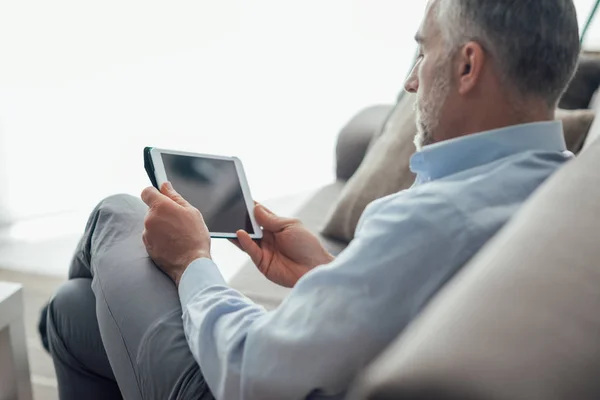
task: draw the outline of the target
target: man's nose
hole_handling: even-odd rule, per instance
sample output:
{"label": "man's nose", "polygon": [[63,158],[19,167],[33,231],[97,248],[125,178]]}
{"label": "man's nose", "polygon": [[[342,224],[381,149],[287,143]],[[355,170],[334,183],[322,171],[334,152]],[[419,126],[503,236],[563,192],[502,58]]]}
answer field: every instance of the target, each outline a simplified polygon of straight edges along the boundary
{"label": "man's nose", "polygon": [[418,82],[418,78],[414,70],[413,71],[406,81],[405,83],[405,87],[404,87],[406,92],[413,94],[417,93],[418,88],[419,84]]}

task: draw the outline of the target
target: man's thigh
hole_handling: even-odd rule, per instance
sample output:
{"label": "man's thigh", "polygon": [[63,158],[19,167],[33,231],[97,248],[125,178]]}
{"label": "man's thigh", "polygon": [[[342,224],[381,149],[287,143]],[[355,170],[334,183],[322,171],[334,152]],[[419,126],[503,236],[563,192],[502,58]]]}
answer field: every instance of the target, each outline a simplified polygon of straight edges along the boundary
{"label": "man's thigh", "polygon": [[212,398],[200,370],[187,345],[182,323],[182,313],[177,291],[173,282],[156,267],[148,256],[142,241],[143,222],[147,208],[140,200],[130,196],[114,196],[102,202],[91,217],[92,224],[88,224],[88,230],[92,230],[88,246],[90,266],[93,277],[92,285],[96,298],[96,311],[102,339],[114,373],[125,399],[185,399]]}

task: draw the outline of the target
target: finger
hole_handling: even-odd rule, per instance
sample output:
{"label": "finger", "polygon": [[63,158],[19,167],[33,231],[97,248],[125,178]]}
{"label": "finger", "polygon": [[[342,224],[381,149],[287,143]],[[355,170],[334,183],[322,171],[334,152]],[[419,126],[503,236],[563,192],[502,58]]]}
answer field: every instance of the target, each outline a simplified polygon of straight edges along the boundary
{"label": "finger", "polygon": [[296,221],[289,218],[280,217],[261,205],[257,205],[254,210],[257,223],[264,228],[269,231],[274,232],[279,232]]}
{"label": "finger", "polygon": [[155,204],[159,202],[163,199],[163,195],[155,188],[153,187],[146,187],[148,188],[144,189],[141,195],[141,198],[146,205],[150,207],[154,206]]}
{"label": "finger", "polygon": [[254,201],[255,208],[257,207],[261,207],[266,212],[271,214],[276,215],[275,213],[268,208],[262,204],[256,201]]}
{"label": "finger", "polygon": [[238,239],[228,239],[230,243],[231,243],[236,246],[236,247],[242,251],[244,251],[244,250],[241,246]]}
{"label": "finger", "polygon": [[170,182],[165,182],[161,187],[161,192],[175,202],[181,206],[186,207],[191,207],[191,205],[176,191],[175,190]]}
{"label": "finger", "polygon": [[238,238],[239,244],[241,249],[249,255],[252,260],[257,266],[261,264],[262,258],[262,251],[258,244],[254,242],[248,233],[242,230],[236,232]]}

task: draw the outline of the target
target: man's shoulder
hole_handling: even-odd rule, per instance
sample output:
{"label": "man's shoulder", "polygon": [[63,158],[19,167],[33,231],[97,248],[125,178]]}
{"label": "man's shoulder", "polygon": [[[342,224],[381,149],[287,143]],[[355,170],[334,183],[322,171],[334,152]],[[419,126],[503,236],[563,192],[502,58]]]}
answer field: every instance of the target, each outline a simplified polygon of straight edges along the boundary
{"label": "man's shoulder", "polygon": [[445,219],[451,219],[456,223],[458,216],[464,225],[478,226],[491,223],[488,218],[498,219],[497,224],[509,218],[531,195],[539,186],[573,156],[567,153],[525,152],[489,164],[446,177],[441,179],[414,186],[408,189],[377,200],[370,204],[365,213],[369,217],[402,214],[423,218],[422,213],[441,222]]}
{"label": "man's shoulder", "polygon": [[529,151],[516,154],[479,167],[464,171],[424,185],[421,189],[442,193],[447,200],[458,204],[461,208],[490,206],[504,202],[523,202],[546,180],[563,165],[574,157],[570,152],[555,152]]}
{"label": "man's shoulder", "polygon": [[477,236],[477,228],[456,204],[442,192],[422,185],[380,199],[370,204],[363,214],[356,230],[355,240],[360,239],[363,244],[368,244],[370,251],[377,249],[390,251],[401,243],[414,250],[418,247],[424,249],[430,246],[443,246],[449,243],[468,243],[471,237]]}
{"label": "man's shoulder", "polygon": [[431,184],[425,185],[416,185],[410,188],[387,196],[374,201],[369,205],[365,211],[364,216],[369,217],[376,217],[380,219],[395,219],[400,218],[407,219],[428,217],[433,220],[439,220],[445,215],[453,215],[460,211],[456,206],[455,201],[446,191],[442,190]]}

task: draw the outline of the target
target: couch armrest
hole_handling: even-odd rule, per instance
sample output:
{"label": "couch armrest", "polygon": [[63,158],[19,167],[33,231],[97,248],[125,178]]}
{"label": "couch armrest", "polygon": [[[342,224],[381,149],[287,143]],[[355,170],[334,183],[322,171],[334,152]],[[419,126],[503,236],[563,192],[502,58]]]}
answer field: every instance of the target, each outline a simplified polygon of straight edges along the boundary
{"label": "couch armrest", "polygon": [[542,185],[511,220],[431,302],[420,316],[383,354],[358,381],[357,392],[348,399],[461,400],[593,400],[600,399],[598,372],[600,368],[600,289],[600,247],[597,240],[600,210],[600,189],[597,172],[600,168],[600,142],[596,142],[574,160],[565,165]]}
{"label": "couch armrest", "polygon": [[347,180],[353,175],[360,165],[365,155],[373,136],[379,133],[394,106],[392,105],[376,105],[367,108],[358,113],[341,131],[338,136],[336,151],[336,174],[338,179]]}

